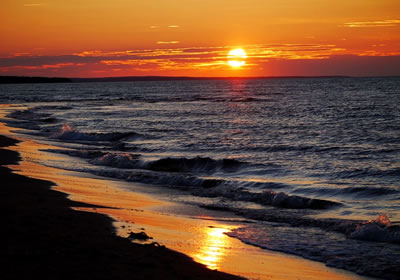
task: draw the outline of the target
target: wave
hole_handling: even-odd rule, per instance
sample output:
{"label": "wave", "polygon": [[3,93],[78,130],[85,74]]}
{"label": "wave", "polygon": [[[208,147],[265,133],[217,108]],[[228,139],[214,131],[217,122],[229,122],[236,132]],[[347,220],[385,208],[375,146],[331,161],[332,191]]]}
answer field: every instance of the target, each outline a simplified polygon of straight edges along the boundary
{"label": "wave", "polygon": [[[282,192],[275,192],[269,189],[287,188],[289,185],[270,182],[256,182],[228,180],[219,178],[204,178],[200,177],[195,173],[208,173],[217,171],[231,171],[246,163],[231,159],[226,159],[216,160],[209,158],[204,158],[198,157],[190,159],[184,158],[165,158],[147,162],[141,159],[141,156],[137,154],[126,153],[104,152],[96,150],[81,150],[79,151],[73,150],[49,149],[44,151],[66,154],[83,158],[88,159],[88,162],[95,165],[113,167],[113,169],[90,169],[82,171],[94,173],[97,175],[131,181],[165,186],[190,191],[193,195],[205,197],[227,198],[233,201],[251,202],[259,204],[292,209],[315,209],[320,210],[343,205],[340,203],[327,200],[304,197],[296,195],[292,195]],[[261,192],[251,192],[245,189],[254,187],[255,186],[259,189],[265,189]]]}
{"label": "wave", "polygon": [[291,188],[291,186],[287,184],[275,182],[267,182],[249,181],[244,181],[241,183],[243,187],[245,187],[253,189],[274,189]]}
{"label": "wave", "polygon": [[32,109],[37,110],[56,110],[54,111],[63,110],[61,111],[70,110],[74,108],[74,107],[66,105],[40,105],[32,108]]}
{"label": "wave", "polygon": [[389,219],[386,215],[381,215],[375,220],[369,221],[358,225],[354,231],[350,233],[349,237],[355,239],[371,241],[387,242],[394,243],[400,243],[400,226],[393,225]]}
{"label": "wave", "polygon": [[251,148],[253,149],[251,150],[262,152],[267,152],[271,153],[280,152],[291,152],[312,153],[330,153],[339,151],[345,149],[345,148],[337,146],[328,146],[320,145],[322,146],[312,145],[303,145],[305,144],[295,145],[276,144],[274,145],[265,145]]}
{"label": "wave", "polygon": [[93,171],[96,175],[149,184],[154,184],[182,190],[188,191],[193,195],[203,197],[210,197],[224,199],[228,199],[232,201],[245,202],[251,202],[263,205],[291,209],[308,209],[321,210],[343,205],[337,202],[326,200],[310,198],[287,194],[283,192],[278,193],[271,191],[265,191],[261,193],[254,193],[244,190],[237,185],[237,182],[228,181],[221,179],[214,179],[202,178],[190,175],[159,172],[151,172],[147,170],[137,170],[123,173],[118,171],[107,170]]}
{"label": "wave", "polygon": [[91,159],[103,156],[107,152],[103,152],[101,151],[96,149],[94,150],[79,150],[61,149],[43,149],[40,151],[44,151],[54,153],[63,154],[71,156],[76,157],[87,159]]}
{"label": "wave", "polygon": [[281,192],[277,193],[272,191],[266,191],[260,196],[262,204],[277,206],[285,208],[298,209],[327,209],[335,206],[339,206],[343,204],[337,202],[320,199],[311,198],[303,197],[295,195],[289,195],[285,193]]}
{"label": "wave", "polygon": [[201,178],[188,174],[180,174],[164,172],[156,172],[148,170],[140,169],[86,169],[80,171],[92,173],[99,176],[108,177],[127,181],[164,186],[185,191],[190,191],[197,188],[203,189],[205,190],[216,186],[222,183],[224,180],[212,179],[205,179]]}
{"label": "wave", "polygon": [[[313,227],[323,229],[324,231],[340,233],[351,239],[374,241],[400,244],[400,226],[392,223],[385,214],[380,215],[376,220],[365,221],[355,220],[347,220],[331,218],[319,219],[307,217],[301,214],[290,212],[290,214],[283,212],[278,213],[270,210],[242,208],[236,208],[230,205],[223,203],[215,203],[217,204],[202,205],[203,208],[232,212],[238,215],[249,219],[288,225],[295,227]],[[331,201],[323,201],[324,205],[326,202],[330,206]],[[285,208],[298,209],[294,207],[283,207]],[[304,207],[303,209],[316,209],[314,208],[308,208]]]}
{"label": "wave", "polygon": [[366,187],[356,187],[334,188],[328,188],[330,187],[325,188],[321,187],[303,188],[297,188],[293,191],[294,193],[311,194],[323,196],[335,196],[346,195],[344,196],[351,195],[357,197],[366,197],[366,198],[370,197],[381,196],[399,193],[399,191],[389,187],[375,187],[370,186]]}
{"label": "wave", "polygon": [[114,167],[119,168],[126,168],[130,169],[139,168],[145,165],[142,163],[144,162],[139,159],[140,155],[137,155],[129,153],[105,153],[98,157],[94,158],[88,162],[97,165],[101,165]]}
{"label": "wave", "polygon": [[[68,123],[64,123],[61,127],[57,126],[48,126],[51,124],[59,122],[60,120],[47,113],[36,112],[43,109],[65,110],[72,108],[67,106],[39,106],[23,110],[17,110],[10,113],[6,117],[25,122],[19,123],[10,122],[10,124],[15,127],[24,128],[32,130],[40,130],[41,133],[51,138],[67,141],[103,142],[109,142],[118,141],[127,138],[138,138],[143,136],[134,132],[122,132],[100,133],[89,133],[81,132],[74,128]],[[41,128],[40,125],[47,125]]]}
{"label": "wave", "polygon": [[231,181],[215,178],[203,178],[186,174],[180,174],[165,172],[152,172],[148,170],[143,170],[130,172],[123,174],[117,171],[113,172],[109,170],[96,173],[98,175],[122,179],[129,181],[161,185],[186,191],[190,191],[191,194],[197,196],[218,198],[241,202],[249,202],[282,208],[295,209],[310,209],[321,210],[333,207],[341,206],[342,204],[337,202],[326,200],[303,197],[295,195],[290,195],[283,192],[265,191],[258,193],[251,192],[244,189],[235,181]]}
{"label": "wave", "polygon": [[60,153],[82,158],[89,159],[91,164],[107,166],[119,168],[144,169],[154,171],[178,173],[204,173],[208,174],[218,172],[216,171],[233,172],[239,169],[239,168],[246,163],[233,159],[220,159],[216,160],[208,157],[183,158],[175,158],[169,157],[151,161],[144,161],[139,159],[141,155],[137,154],[114,152],[105,152],[98,150],[74,150],[52,149],[47,149],[48,152]]}
{"label": "wave", "polygon": [[154,171],[177,172],[190,172],[209,173],[213,173],[217,171],[233,172],[239,169],[244,163],[234,159],[225,159],[215,160],[211,158],[207,157],[183,158],[169,158],[163,158],[152,162],[148,164],[147,168]]}
{"label": "wave", "polygon": [[393,168],[384,170],[380,169],[366,168],[361,169],[347,170],[331,174],[332,177],[346,179],[350,178],[354,178],[375,177],[385,177],[387,176],[392,177],[396,177],[396,178],[400,177],[400,168]]}
{"label": "wave", "polygon": [[29,108],[31,109],[22,110],[18,110],[14,111],[7,115],[8,118],[11,118],[19,120],[33,121],[39,121],[42,119],[44,119],[50,117],[51,115],[47,113],[38,113],[35,108]]}
{"label": "wave", "polygon": [[132,137],[139,137],[140,135],[134,132],[127,132],[123,133],[119,132],[105,133],[87,133],[81,132],[71,127],[68,123],[64,123],[60,130],[52,135],[50,136],[53,138],[69,141],[101,141],[99,142],[106,141],[117,141],[125,138]]}
{"label": "wave", "polygon": [[[356,233],[346,235],[347,239],[341,234],[333,232],[327,231],[323,228],[319,228],[303,226],[296,227],[288,226],[283,223],[256,223],[243,227],[232,230],[228,235],[239,239],[246,243],[254,245],[263,248],[297,255],[317,261],[323,262],[329,266],[349,270],[364,275],[387,279],[397,279],[400,274],[400,264],[398,238],[399,229],[394,229],[386,215],[381,215],[375,220],[362,223],[358,220],[358,224],[364,224],[356,228]],[[389,242],[396,243],[389,246],[380,242]],[[364,240],[373,241],[379,242],[364,242]],[[360,232],[360,235],[355,238]]]}
{"label": "wave", "polygon": [[258,193],[254,193],[240,188],[233,188],[231,181],[226,182],[210,190],[205,193],[201,190],[194,192],[194,194],[203,196],[228,198],[234,201],[253,202],[261,205],[279,207],[279,208],[296,209],[308,209],[321,210],[339,206],[341,206],[341,203],[327,200],[304,197],[302,196],[292,195],[282,192],[276,192],[269,190]]}
{"label": "wave", "polygon": [[57,123],[59,120],[56,118],[51,116],[51,114],[35,112],[35,108],[24,110],[17,110],[5,116],[10,119],[1,120],[10,126],[17,128],[21,128],[31,130],[35,130],[40,131],[40,125],[48,125],[53,123]]}
{"label": "wave", "polygon": [[342,194],[352,194],[360,196],[368,196],[366,197],[372,196],[376,196],[392,194],[398,193],[398,191],[392,188],[386,187],[350,187],[346,188],[337,190]]}

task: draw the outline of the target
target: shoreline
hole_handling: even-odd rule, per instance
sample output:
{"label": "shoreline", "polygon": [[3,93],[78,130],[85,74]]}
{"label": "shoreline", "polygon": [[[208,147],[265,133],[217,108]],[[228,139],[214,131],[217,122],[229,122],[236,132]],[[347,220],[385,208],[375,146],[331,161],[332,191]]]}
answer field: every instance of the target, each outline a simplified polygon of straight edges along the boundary
{"label": "shoreline", "polygon": [[7,182],[1,189],[2,207],[5,214],[6,236],[3,254],[4,266],[3,279],[33,279],[37,277],[43,279],[157,279],[162,275],[163,279],[243,279],[239,277],[216,271],[209,270],[204,266],[193,261],[189,257],[161,246],[137,244],[113,234],[114,230],[111,218],[104,215],[73,210],[69,207],[94,207],[90,205],[68,200],[67,195],[50,188],[55,185],[51,182],[30,178],[14,173],[4,165],[16,164],[19,160],[18,152],[8,151],[3,148],[17,143],[6,137],[0,135],[0,151],[1,159],[0,176],[3,182]]}
{"label": "shoreline", "polygon": [[[84,181],[79,176],[71,180],[71,176],[65,175],[55,175],[54,169],[46,174],[41,172],[49,167],[29,166],[30,162],[24,161],[23,156],[20,165],[12,166],[13,172],[28,176],[47,180],[52,182],[56,181],[57,186],[53,186],[51,191],[59,193],[58,191],[68,194],[68,198],[63,194],[65,200],[70,202],[69,207],[80,211],[74,212],[101,215],[110,224],[102,229],[116,237],[113,233],[117,231],[124,241],[131,243],[126,237],[131,229],[128,225],[134,224],[135,232],[140,228],[145,227],[148,234],[157,242],[162,244],[175,251],[156,246],[133,244],[140,246],[145,246],[145,251],[164,254],[164,251],[156,250],[167,250],[180,255],[177,251],[184,253],[189,262],[193,262],[192,258],[204,265],[196,264],[205,269],[204,264],[211,268],[226,271],[231,274],[240,275],[254,279],[369,279],[349,272],[327,267],[321,263],[311,261],[298,257],[271,251],[263,250],[254,246],[247,245],[238,240],[225,235],[220,223],[214,225],[201,219],[197,221],[171,215],[159,215],[155,212],[140,210],[149,206],[160,206],[162,202],[151,196],[142,196],[141,194],[125,191],[121,193],[115,192],[115,188],[107,186],[97,187],[111,182],[103,178],[97,179],[96,183],[96,190],[82,188]],[[222,245],[230,249],[225,254],[225,266],[219,267],[206,263],[207,258],[216,257],[210,253],[214,245],[218,245],[222,237],[230,242]],[[208,237],[218,235],[216,244],[210,243],[203,256],[194,255],[192,247],[199,246],[198,244],[181,244],[185,237],[198,238],[203,238],[206,242],[210,242]],[[214,276],[184,275],[190,279],[201,279],[205,278],[218,279],[240,279],[226,274]],[[30,140],[28,144],[24,142],[10,148],[26,154],[25,148],[35,150],[34,142]],[[121,206],[121,196],[128,195],[127,204]],[[201,227],[206,231],[200,234],[191,232]],[[105,198],[117,194],[117,200]],[[163,277],[167,279],[181,279],[183,274],[177,278]],[[119,254],[119,248],[115,247],[113,252]],[[143,279],[136,276],[128,276],[132,279]],[[241,270],[240,266],[247,266],[245,271]],[[145,279],[157,279],[146,276]],[[77,181],[75,189],[73,181]],[[8,130],[2,123],[3,128]]]}

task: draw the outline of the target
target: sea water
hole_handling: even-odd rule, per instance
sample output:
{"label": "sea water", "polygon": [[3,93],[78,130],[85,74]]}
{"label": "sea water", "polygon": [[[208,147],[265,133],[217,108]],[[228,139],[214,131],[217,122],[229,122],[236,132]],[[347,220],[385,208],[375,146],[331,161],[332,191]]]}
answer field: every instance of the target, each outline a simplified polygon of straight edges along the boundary
{"label": "sea water", "polygon": [[14,104],[28,106],[23,109],[16,108],[4,121],[29,137],[50,142],[57,148],[48,151],[82,159],[71,165],[65,162],[50,162],[44,163],[60,168],[86,172],[132,182],[138,182],[185,194],[179,197],[180,202],[205,208],[232,212],[248,222],[228,234],[247,243],[264,248],[298,255],[362,274],[393,279],[400,273],[400,78],[279,78],[273,79],[232,79],[128,82],[0,85],[0,103]]}

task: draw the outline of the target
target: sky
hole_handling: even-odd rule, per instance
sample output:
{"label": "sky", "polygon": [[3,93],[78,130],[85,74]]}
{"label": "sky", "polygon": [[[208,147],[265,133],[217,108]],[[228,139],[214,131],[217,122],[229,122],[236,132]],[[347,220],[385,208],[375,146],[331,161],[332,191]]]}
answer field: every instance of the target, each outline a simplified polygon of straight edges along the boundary
{"label": "sky", "polygon": [[[198,0],[0,0],[0,75],[71,77],[150,76],[148,75],[221,77],[246,76],[326,76],[334,75],[357,76],[377,76],[400,75],[400,0]],[[247,55],[238,59],[246,63],[238,63],[239,67],[234,67],[229,62],[229,51],[242,48]]]}

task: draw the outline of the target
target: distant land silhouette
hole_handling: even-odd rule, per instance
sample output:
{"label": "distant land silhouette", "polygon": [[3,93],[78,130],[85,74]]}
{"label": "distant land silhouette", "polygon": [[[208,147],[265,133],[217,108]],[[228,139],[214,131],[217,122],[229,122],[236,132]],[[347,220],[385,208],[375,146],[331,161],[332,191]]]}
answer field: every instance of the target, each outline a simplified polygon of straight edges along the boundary
{"label": "distant land silhouette", "polygon": [[72,80],[67,78],[60,78],[40,77],[35,77],[15,76],[0,76],[0,84],[10,84],[31,83],[65,83],[72,82]]}
{"label": "distant land silhouette", "polygon": [[283,76],[261,77],[200,77],[178,76],[136,76],[114,77],[90,78],[74,78],[52,77],[38,77],[16,76],[0,76],[0,84],[10,84],[33,83],[71,83],[94,82],[118,82],[141,81],[160,81],[183,80],[218,80],[241,79],[279,79],[288,78],[286,79],[295,78],[299,79],[306,78],[350,78],[350,76]]}

